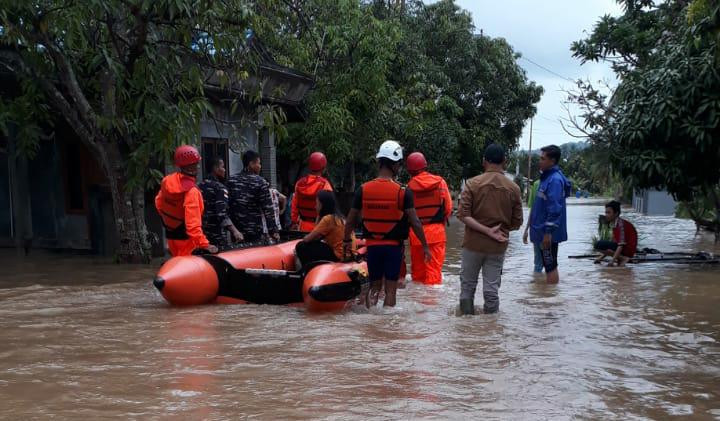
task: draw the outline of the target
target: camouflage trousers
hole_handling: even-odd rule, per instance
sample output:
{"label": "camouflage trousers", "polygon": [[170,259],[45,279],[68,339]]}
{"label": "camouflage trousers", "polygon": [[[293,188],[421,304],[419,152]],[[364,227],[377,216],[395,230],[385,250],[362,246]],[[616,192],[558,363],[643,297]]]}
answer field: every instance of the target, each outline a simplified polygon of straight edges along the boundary
{"label": "camouflage trousers", "polygon": [[214,245],[221,251],[232,248],[231,247],[228,230],[222,229],[216,230],[206,230],[205,234],[210,244]]}

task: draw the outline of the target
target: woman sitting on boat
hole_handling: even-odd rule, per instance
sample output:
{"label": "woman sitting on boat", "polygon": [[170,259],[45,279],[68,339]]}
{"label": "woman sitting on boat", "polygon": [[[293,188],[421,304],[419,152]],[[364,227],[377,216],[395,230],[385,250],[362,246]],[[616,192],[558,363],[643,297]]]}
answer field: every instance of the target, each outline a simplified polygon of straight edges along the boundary
{"label": "woman sitting on boat", "polygon": [[626,264],[635,254],[637,250],[638,234],[633,224],[626,220],[620,217],[621,209],[620,203],[614,200],[605,204],[605,214],[607,222],[612,229],[613,241],[603,240],[597,242],[595,248],[602,253],[594,262],[599,263],[607,256],[613,256],[609,266],[617,265],[622,266]]}
{"label": "woman sitting on boat", "polygon": [[333,192],[322,190],[317,193],[316,204],[318,219],[314,229],[301,240],[296,247],[296,254],[302,265],[316,261],[331,261],[335,262],[343,260],[343,238],[345,227],[345,219],[338,209],[336,200]]}

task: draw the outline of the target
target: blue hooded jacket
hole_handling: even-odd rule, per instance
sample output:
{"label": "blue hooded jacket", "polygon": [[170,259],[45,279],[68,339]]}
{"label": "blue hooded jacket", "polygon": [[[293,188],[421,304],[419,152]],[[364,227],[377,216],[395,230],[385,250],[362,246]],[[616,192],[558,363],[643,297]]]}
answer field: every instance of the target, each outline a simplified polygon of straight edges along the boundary
{"label": "blue hooded jacket", "polygon": [[566,242],[568,238],[567,233],[566,198],[570,196],[571,190],[571,184],[566,178],[560,169],[557,165],[543,172],[540,178],[540,185],[531,211],[530,232],[530,238],[532,243],[539,243],[543,241],[543,237],[545,233],[552,233],[552,243]]}

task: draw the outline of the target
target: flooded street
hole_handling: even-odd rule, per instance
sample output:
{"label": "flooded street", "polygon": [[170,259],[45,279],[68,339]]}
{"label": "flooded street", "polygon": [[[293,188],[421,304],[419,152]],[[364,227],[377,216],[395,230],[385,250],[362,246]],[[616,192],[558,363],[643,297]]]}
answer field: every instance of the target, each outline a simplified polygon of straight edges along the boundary
{"label": "flooded street", "polygon": [[[532,282],[532,246],[522,245],[520,232],[512,233],[500,294],[500,314],[454,317],[459,288],[461,225],[455,221],[450,230],[444,285],[435,289],[413,284],[399,292],[397,309],[354,310],[340,315],[312,316],[297,308],[248,305],[209,306],[181,309],[168,307],[150,282],[157,267],[117,266],[85,257],[70,258],[38,252],[25,259],[14,258],[14,250],[2,250],[0,282],[0,419],[64,418],[241,419],[480,419],[662,419],[677,415],[701,419],[720,419],[720,267],[647,263],[625,268],[598,267],[587,260],[568,260],[567,255],[588,253],[602,205],[569,206],[568,211],[570,241],[560,246],[560,285]],[[693,222],[627,213],[640,232],[640,246],[669,251],[703,250],[720,254],[708,234],[695,237]],[[476,304],[482,305],[482,293],[477,293]]]}

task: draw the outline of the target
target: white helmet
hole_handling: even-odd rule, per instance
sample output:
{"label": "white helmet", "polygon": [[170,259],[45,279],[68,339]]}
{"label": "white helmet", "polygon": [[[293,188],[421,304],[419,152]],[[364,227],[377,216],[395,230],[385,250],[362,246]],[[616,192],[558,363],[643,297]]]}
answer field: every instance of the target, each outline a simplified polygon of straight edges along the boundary
{"label": "white helmet", "polygon": [[376,158],[386,158],[394,162],[399,161],[403,159],[402,146],[397,142],[392,140],[388,140],[383,142],[378,151]]}

